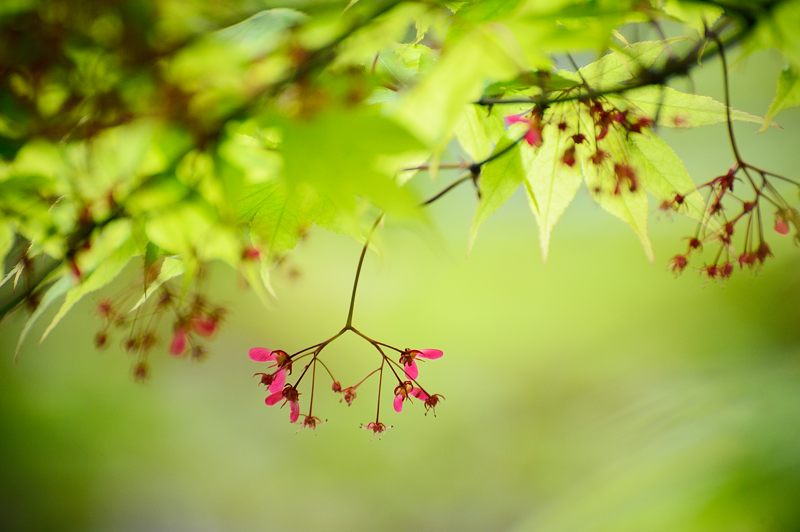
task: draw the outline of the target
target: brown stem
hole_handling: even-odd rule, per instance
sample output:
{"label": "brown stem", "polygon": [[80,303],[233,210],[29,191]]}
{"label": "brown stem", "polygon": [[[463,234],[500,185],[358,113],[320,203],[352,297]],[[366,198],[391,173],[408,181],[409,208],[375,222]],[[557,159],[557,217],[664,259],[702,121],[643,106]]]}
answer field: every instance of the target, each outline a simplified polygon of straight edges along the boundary
{"label": "brown stem", "polygon": [[356,295],[362,268],[365,257],[372,235],[384,217],[382,213],[375,221],[368,233],[360,254],[355,274],[347,317],[344,329],[351,329],[353,317]]}

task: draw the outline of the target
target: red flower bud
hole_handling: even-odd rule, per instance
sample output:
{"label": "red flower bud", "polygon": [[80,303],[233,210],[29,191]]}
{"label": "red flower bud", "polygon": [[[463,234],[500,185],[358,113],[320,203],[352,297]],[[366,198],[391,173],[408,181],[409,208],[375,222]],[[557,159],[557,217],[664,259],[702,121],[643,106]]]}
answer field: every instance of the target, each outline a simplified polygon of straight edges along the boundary
{"label": "red flower bud", "polygon": [[570,167],[574,166],[576,162],[575,153],[575,146],[573,145],[566,149],[564,153],[561,158],[561,162],[566,165]]}
{"label": "red flower bud", "polygon": [[242,253],[242,259],[248,261],[256,261],[260,259],[260,250],[253,246],[247,246]]}

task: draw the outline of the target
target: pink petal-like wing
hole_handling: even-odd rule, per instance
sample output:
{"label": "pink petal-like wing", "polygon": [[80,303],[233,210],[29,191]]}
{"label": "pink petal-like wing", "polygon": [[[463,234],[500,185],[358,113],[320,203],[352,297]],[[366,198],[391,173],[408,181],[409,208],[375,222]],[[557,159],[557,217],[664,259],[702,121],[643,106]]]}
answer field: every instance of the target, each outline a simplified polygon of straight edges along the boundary
{"label": "pink petal-like wing", "polygon": [[182,327],[178,327],[174,332],[171,342],[170,349],[170,353],[175,356],[182,355],[186,348],[187,340],[187,336],[186,332]]}
{"label": "pink petal-like wing", "polygon": [[259,347],[255,347],[250,349],[248,354],[250,359],[257,362],[262,362],[271,361],[275,360],[275,355],[269,350],[265,348]]}
{"label": "pink petal-like wing", "polygon": [[412,379],[416,379],[418,377],[419,371],[415,361],[413,359],[404,365],[404,370],[407,376]]}
{"label": "pink petal-like wing", "polygon": [[522,122],[523,123],[527,123],[530,121],[524,117],[523,114],[514,114],[516,115],[511,115],[504,117],[504,122],[507,127],[513,124]]}
{"label": "pink petal-like wing", "polygon": [[419,388],[412,388],[411,392],[410,392],[412,396],[413,396],[421,401],[426,401],[429,397],[429,395]]}
{"label": "pink petal-like wing", "polygon": [[426,359],[437,359],[443,357],[443,351],[436,349],[423,349],[419,351],[418,357],[419,356]]}
{"label": "pink petal-like wing", "polygon": [[200,317],[202,318],[195,319],[192,324],[194,329],[196,333],[202,336],[207,337],[212,336],[216,330],[217,326],[217,321],[213,319],[205,317]]}
{"label": "pink petal-like wing", "polygon": [[537,147],[542,144],[542,136],[540,131],[535,128],[530,128],[524,136],[524,139],[529,145]]}
{"label": "pink petal-like wing", "polygon": [[294,423],[299,419],[300,411],[299,402],[295,401],[290,401],[290,422]]}
{"label": "pink petal-like wing", "polygon": [[393,404],[394,410],[398,413],[402,411],[402,407],[404,398],[402,395],[396,395],[394,399]]}
{"label": "pink petal-like wing", "polygon": [[270,393],[280,393],[283,389],[286,382],[286,369],[279,369],[275,374],[273,379],[268,388]]}
{"label": "pink petal-like wing", "polygon": [[271,395],[267,396],[265,400],[265,404],[268,406],[272,406],[276,404],[283,399],[283,395],[282,391],[277,393],[272,393]]}

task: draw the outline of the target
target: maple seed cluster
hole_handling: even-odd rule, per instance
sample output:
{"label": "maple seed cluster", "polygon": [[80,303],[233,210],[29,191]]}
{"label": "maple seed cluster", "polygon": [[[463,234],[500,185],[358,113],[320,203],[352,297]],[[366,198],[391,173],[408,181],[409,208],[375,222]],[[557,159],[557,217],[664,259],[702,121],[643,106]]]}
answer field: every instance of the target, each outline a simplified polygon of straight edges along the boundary
{"label": "maple seed cluster", "polygon": [[[566,166],[573,167],[579,162],[578,153],[583,154],[587,164],[591,164],[611,177],[613,184],[610,188],[612,195],[619,195],[625,190],[635,193],[639,188],[639,182],[636,171],[622,155],[618,160],[614,160],[611,149],[603,149],[610,132],[617,132],[626,136],[640,133],[653,126],[653,120],[636,114],[633,110],[619,108],[604,99],[580,100],[581,108],[572,125],[565,120],[566,113],[558,113],[559,106],[553,106],[547,109],[537,106],[528,112],[504,117],[505,125],[524,124],[526,128],[524,135],[520,140],[535,148],[541,147],[545,141],[544,132],[546,125],[554,125],[560,135],[565,136],[567,145],[561,153],[559,161]],[[581,132],[581,125],[583,118],[594,126]],[[592,191],[596,194],[603,192],[602,188],[597,187]]]}
{"label": "maple seed cluster", "polygon": [[[389,369],[396,382],[393,391],[393,409],[400,414],[405,403],[414,399],[424,404],[426,415],[429,410],[433,412],[444,396],[427,392],[418,381],[419,375],[418,362],[437,359],[443,357],[443,351],[435,349],[399,349],[388,344],[371,339],[353,327],[348,326],[331,338],[290,355],[284,350],[272,350],[262,347],[252,347],[247,354],[252,361],[267,364],[267,371],[254,373],[268,393],[264,401],[267,406],[289,406],[289,422],[296,423],[303,417],[303,427],[313,429],[322,422],[313,412],[317,368],[318,364],[330,377],[332,392],[340,395],[340,401],[349,406],[356,400],[359,388],[373,376],[378,375],[376,419],[361,426],[377,434],[384,432],[388,427],[380,421],[380,404],[385,367]],[[343,386],[321,358],[321,353],[327,345],[347,331],[355,332],[374,347],[379,354],[380,365],[351,386]],[[307,374],[311,374],[308,409],[307,414],[301,414],[300,398],[301,394],[299,387]],[[287,381],[298,361],[310,357],[296,381],[292,384]],[[384,350],[395,350],[398,355],[397,359],[389,357]]]}
{"label": "maple seed cluster", "polygon": [[[697,187],[697,191],[685,194],[677,193],[670,199],[662,202],[661,209],[667,211],[682,211],[692,209],[700,211],[698,223],[694,234],[688,238],[686,250],[670,259],[670,269],[677,274],[682,273],[696,256],[700,261],[705,249],[711,247],[713,260],[704,262],[700,268],[701,273],[710,279],[727,279],[733,274],[735,267],[753,269],[763,264],[773,254],[765,236],[766,215],[772,211],[774,219],[773,228],[780,235],[787,235],[794,225],[796,242],[800,243],[800,215],[796,209],[790,206],[772,181],[776,178],[799,185],[788,179],[743,163],[735,165],[724,174],[716,177]],[[697,205],[704,204],[701,211]],[[704,194],[704,203],[700,199]],[[745,195],[740,191],[745,188]]]}
{"label": "maple seed cluster", "polygon": [[145,380],[149,375],[149,356],[160,341],[159,332],[164,321],[170,323],[171,332],[168,337],[168,352],[177,358],[189,354],[193,360],[203,359],[208,352],[200,340],[214,336],[223,321],[225,309],[219,306],[210,304],[203,295],[196,293],[182,301],[165,283],[142,302],[141,287],[132,288],[116,299],[104,298],[97,305],[97,313],[102,320],[102,326],[95,336],[95,346],[100,349],[107,347],[111,341],[114,329],[127,331],[121,341],[122,348],[136,358],[132,374],[138,380]]}

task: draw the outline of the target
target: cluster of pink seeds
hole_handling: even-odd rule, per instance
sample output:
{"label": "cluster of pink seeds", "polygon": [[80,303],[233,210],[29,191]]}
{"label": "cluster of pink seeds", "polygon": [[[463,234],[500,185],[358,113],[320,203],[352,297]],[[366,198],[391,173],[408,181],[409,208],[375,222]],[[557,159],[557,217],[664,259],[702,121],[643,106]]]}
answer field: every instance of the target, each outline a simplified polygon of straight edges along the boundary
{"label": "cluster of pink seeds", "polygon": [[217,332],[222,322],[225,312],[225,308],[210,304],[201,294],[195,294],[186,302],[181,302],[167,286],[161,286],[157,294],[153,294],[147,302],[131,313],[126,307],[132,299],[142,293],[135,288],[115,300],[107,298],[100,301],[97,306],[97,312],[102,320],[102,326],[95,336],[95,345],[99,348],[107,347],[111,341],[114,329],[128,330],[121,341],[123,349],[136,357],[133,373],[137,380],[145,380],[149,374],[148,358],[153,349],[160,343],[159,334],[162,324],[165,320],[171,323],[168,345],[168,352],[175,357],[181,357],[189,353],[193,359],[202,359],[208,353],[201,340],[210,338]]}
{"label": "cluster of pink seeds", "polygon": [[[766,239],[765,222],[766,212],[774,212],[773,228],[778,235],[788,235],[793,224],[797,233],[795,237],[800,242],[800,217],[797,210],[790,206],[771,181],[769,173],[746,165],[736,165],[722,175],[717,176],[699,186],[697,190],[705,193],[705,205],[694,234],[688,238],[687,251],[675,255],[670,262],[670,268],[676,273],[682,273],[694,258],[701,260],[705,248],[711,248],[713,259],[702,264],[700,271],[710,279],[727,279],[734,273],[736,263],[742,269],[752,269],[762,265],[773,253]],[[676,193],[673,198],[662,203],[661,209],[680,211],[686,207],[688,194]],[[746,197],[738,191],[742,187],[751,197]]]}
{"label": "cluster of pink seeds", "polygon": [[[614,195],[619,195],[625,190],[636,192],[639,187],[639,181],[635,169],[623,158],[614,161],[610,150],[603,148],[610,131],[617,130],[627,135],[640,133],[653,125],[653,121],[628,109],[620,109],[604,99],[593,99],[579,102],[593,125],[589,130],[581,130],[581,120],[576,116],[573,123],[566,122],[565,113],[558,113],[558,106],[546,109],[536,106],[524,113],[506,116],[504,120],[506,125],[524,124],[527,128],[522,138],[527,144],[535,148],[542,146],[545,141],[544,134],[544,125],[554,123],[560,134],[568,137],[568,144],[560,156],[560,163],[573,168],[578,162],[579,146],[587,162],[613,177],[614,184],[610,192]],[[604,192],[598,188],[593,192],[598,193]]]}
{"label": "cluster of pink seeds", "polygon": [[[426,412],[434,410],[443,396],[427,392],[418,382],[419,368],[417,364],[419,360],[433,360],[443,357],[443,351],[435,349],[398,349],[383,343],[368,339],[381,353],[381,363],[379,367],[371,371],[355,384],[344,386],[333,375],[330,369],[320,358],[321,351],[330,340],[291,355],[282,350],[272,350],[261,347],[250,348],[248,355],[252,361],[268,364],[268,371],[255,373],[259,380],[259,384],[265,386],[267,391],[265,402],[267,406],[281,405],[289,407],[289,421],[294,424],[303,416],[303,427],[314,429],[322,420],[313,414],[316,373],[317,364],[323,367],[331,379],[331,390],[341,396],[341,401],[349,406],[356,400],[358,389],[370,378],[377,374],[379,378],[378,393],[378,402],[375,420],[361,426],[375,433],[383,433],[387,427],[380,419],[380,397],[384,371],[388,367],[398,383],[393,390],[393,409],[400,414],[405,403],[413,398],[419,401],[424,405]],[[300,395],[299,387],[311,367],[312,381],[310,387],[310,399],[307,414],[301,414]],[[313,357],[305,366],[299,378],[292,384],[287,382],[287,378],[292,372],[294,364],[299,360],[309,356]],[[396,361],[384,354],[383,347],[395,350],[400,354]],[[402,377],[398,370],[402,370]]]}
{"label": "cluster of pink seeds", "polygon": [[[706,191],[704,209],[694,235],[688,238],[686,251],[676,255],[670,260],[670,268],[677,273],[684,271],[693,259],[703,254],[705,248],[713,248],[713,259],[702,264],[700,271],[710,279],[725,279],[731,276],[737,263],[740,268],[757,268],[773,255],[765,237],[765,218],[769,212],[773,213],[775,233],[786,236],[794,225],[796,232],[795,238],[800,244],[800,213],[792,207],[778,190],[774,182],[780,180],[800,188],[800,183],[742,162],[734,166],[727,172],[697,187],[700,192]],[[625,136],[641,133],[653,125],[653,121],[630,110],[620,109],[601,99],[591,99],[579,102],[593,126],[587,131],[580,131],[581,120],[572,125],[559,116],[555,107],[545,110],[535,106],[530,112],[505,117],[505,125],[524,124],[527,128],[522,138],[528,145],[537,148],[547,141],[543,136],[545,124],[555,124],[560,133],[568,136],[567,145],[560,157],[560,163],[573,168],[578,163],[578,154],[582,152],[586,164],[592,164],[614,180],[609,192],[616,196],[625,191],[636,192],[640,185],[636,170],[625,159],[613,160],[610,150],[602,148],[611,131],[615,130]],[[676,191],[673,197],[661,203],[661,210],[685,211],[688,197],[695,191]],[[684,125],[684,119],[676,115],[672,120],[676,126]],[[592,191],[596,194],[604,191],[597,187]],[[745,188],[745,194],[739,194],[739,187]],[[737,235],[742,235],[738,242],[734,242]]]}

